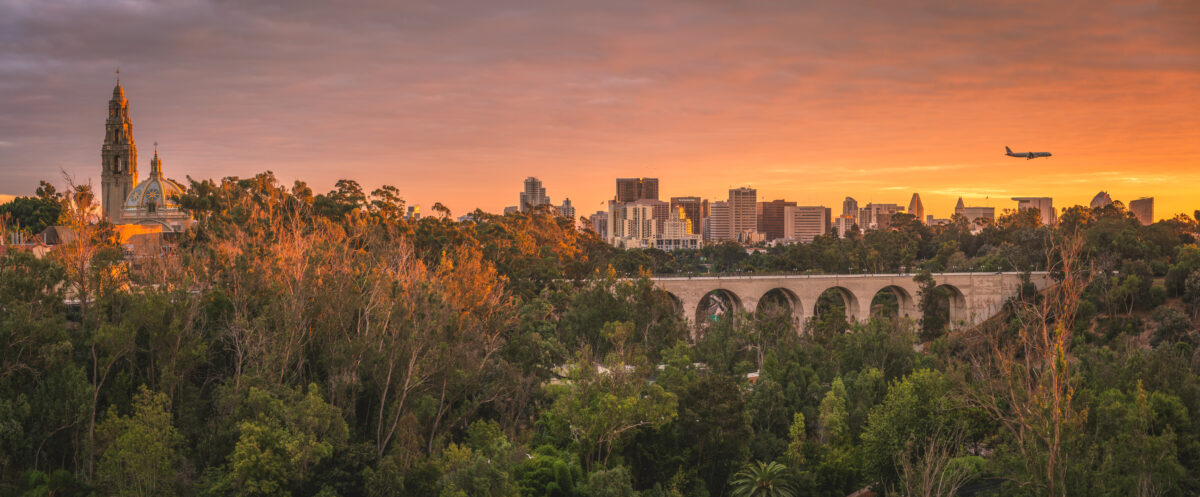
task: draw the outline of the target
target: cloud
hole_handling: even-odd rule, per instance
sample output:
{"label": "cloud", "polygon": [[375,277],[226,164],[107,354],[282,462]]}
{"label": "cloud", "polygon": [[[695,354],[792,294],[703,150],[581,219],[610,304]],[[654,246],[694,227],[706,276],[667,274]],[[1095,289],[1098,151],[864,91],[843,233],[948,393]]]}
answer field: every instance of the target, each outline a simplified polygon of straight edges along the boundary
{"label": "cloud", "polygon": [[[832,204],[847,195],[870,195],[901,183],[944,192],[960,187],[997,191],[1035,189],[1046,167],[1078,179],[1099,167],[1120,170],[1119,178],[1169,177],[1200,161],[1200,40],[1195,2],[1070,4],[930,1],[864,4],[849,2],[606,1],[506,2],[463,0],[431,2],[278,0],[44,1],[0,0],[0,96],[6,103],[0,126],[0,184],[31,191],[39,179],[56,177],[59,165],[81,176],[96,174],[105,102],[118,64],[132,104],[136,136],[144,145],[159,140],[168,174],[217,177],[273,170],[286,180],[300,177],[320,189],[347,175],[370,185],[397,184],[413,203],[444,202],[457,212],[480,206],[493,211],[513,203],[522,177],[540,175],[555,199],[567,196],[587,206],[612,195],[601,187],[619,175],[660,176],[665,195],[707,192],[718,197],[729,184],[758,183],[773,198],[801,195]],[[1003,145],[1053,149],[1054,163],[1019,164],[996,154]]]}

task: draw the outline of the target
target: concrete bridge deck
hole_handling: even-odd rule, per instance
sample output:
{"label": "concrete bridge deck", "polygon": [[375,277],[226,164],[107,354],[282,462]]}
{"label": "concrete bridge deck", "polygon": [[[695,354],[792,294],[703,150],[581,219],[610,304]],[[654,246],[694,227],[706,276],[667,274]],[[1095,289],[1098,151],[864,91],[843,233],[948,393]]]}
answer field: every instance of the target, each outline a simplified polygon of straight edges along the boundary
{"label": "concrete bridge deck", "polygon": [[[796,275],[711,276],[667,276],[650,278],[657,286],[674,297],[686,318],[699,323],[702,302],[707,305],[714,293],[729,301],[737,311],[757,311],[760,302],[773,291],[790,304],[795,319],[800,323],[815,314],[818,298],[826,291],[833,290],[844,300],[848,319],[860,321],[869,320],[871,303],[879,292],[889,292],[895,296],[900,316],[918,318],[918,286],[913,280],[914,274]],[[1021,284],[1021,272],[973,272],[969,273],[933,273],[933,279],[950,293],[950,316],[952,323],[972,325],[977,324],[998,313],[1007,299],[1017,294]],[[1032,272],[1030,278],[1040,291],[1052,283],[1047,272]]]}

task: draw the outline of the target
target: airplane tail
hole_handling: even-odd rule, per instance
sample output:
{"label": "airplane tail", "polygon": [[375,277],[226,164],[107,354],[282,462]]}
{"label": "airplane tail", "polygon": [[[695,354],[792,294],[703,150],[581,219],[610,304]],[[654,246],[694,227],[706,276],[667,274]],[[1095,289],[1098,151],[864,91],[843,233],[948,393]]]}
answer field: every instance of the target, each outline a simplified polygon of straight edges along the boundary
{"label": "airplane tail", "polygon": [[1006,149],[1006,153],[1011,154],[1012,152],[1012,150],[1007,146],[1004,148]]}

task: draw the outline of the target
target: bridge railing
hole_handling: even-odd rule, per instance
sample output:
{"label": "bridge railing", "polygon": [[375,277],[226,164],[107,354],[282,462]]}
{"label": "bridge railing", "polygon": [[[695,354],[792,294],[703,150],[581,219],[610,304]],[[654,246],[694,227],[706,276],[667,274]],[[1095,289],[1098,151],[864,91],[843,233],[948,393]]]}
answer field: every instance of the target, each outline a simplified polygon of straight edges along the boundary
{"label": "bridge railing", "polygon": [[[745,274],[730,273],[726,274],[715,274],[701,273],[654,275],[649,278],[653,280],[741,280],[764,278],[774,278],[783,277],[801,279],[820,279],[898,277],[913,278],[918,273],[864,273],[842,274],[817,274],[802,272],[756,272]],[[935,276],[973,276],[996,275],[1021,275],[1026,273],[1014,271],[1005,272],[989,271],[985,272],[950,272],[930,273]],[[1047,275],[1047,271],[1030,271],[1029,275]]]}

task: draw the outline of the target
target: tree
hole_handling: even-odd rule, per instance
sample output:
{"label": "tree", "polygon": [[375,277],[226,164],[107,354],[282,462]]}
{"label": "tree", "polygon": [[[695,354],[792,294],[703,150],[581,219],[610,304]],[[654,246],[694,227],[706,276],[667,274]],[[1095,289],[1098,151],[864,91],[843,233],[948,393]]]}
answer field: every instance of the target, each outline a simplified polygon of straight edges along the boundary
{"label": "tree", "polygon": [[971,381],[964,385],[969,403],[983,410],[1002,426],[1016,453],[1009,477],[1046,495],[1066,495],[1068,490],[1065,481],[1069,467],[1065,446],[1078,432],[1088,413],[1076,405],[1077,380],[1072,371],[1075,361],[1071,349],[1075,318],[1081,297],[1092,273],[1083,257],[1084,237],[1077,233],[1055,239],[1047,255],[1047,265],[1059,283],[1043,298],[1017,302],[1013,317],[1013,330],[998,326],[984,327],[983,345],[969,352],[967,368]]}
{"label": "tree", "polygon": [[597,464],[605,465],[613,450],[626,434],[639,427],[659,427],[676,417],[677,400],[675,395],[664,390],[661,386],[648,383],[646,373],[637,371],[636,366],[623,364],[610,365],[611,369],[603,368],[584,357],[572,366],[565,384],[550,388],[554,401],[548,413],[551,424],[559,424],[577,446],[583,457],[586,470]]}
{"label": "tree", "polygon": [[947,302],[949,296],[946,290],[938,286],[931,273],[923,270],[912,278],[918,285],[919,309],[921,313],[920,326],[920,338],[925,341],[930,341],[940,336],[944,333],[949,321]]}
{"label": "tree", "polygon": [[846,391],[843,380],[839,377],[834,379],[830,389],[822,400],[820,406],[820,414],[818,420],[818,441],[824,444],[836,446],[846,443],[849,435],[848,416],[846,405]]}
{"label": "tree", "polygon": [[134,399],[133,412],[130,416],[119,416],[112,407],[98,428],[104,446],[96,471],[97,486],[107,495],[135,497],[172,496],[178,494],[175,485],[181,457],[177,448],[183,440],[172,424],[167,395],[149,390],[143,386]]}
{"label": "tree", "polygon": [[776,462],[758,462],[748,464],[731,479],[731,496],[736,497],[795,497],[796,493],[793,485],[790,480],[788,468]]}
{"label": "tree", "polygon": [[901,494],[907,497],[951,497],[958,495],[958,491],[981,471],[984,461],[980,456],[960,456],[965,440],[962,431],[953,431],[948,433],[936,432],[929,436],[923,444],[915,440],[897,455],[898,467],[898,486]]}
{"label": "tree", "polygon": [[58,223],[62,212],[62,204],[53,186],[42,180],[37,197],[18,197],[6,203],[0,205],[0,221],[25,233],[34,234],[40,233],[48,227]]}
{"label": "tree", "polygon": [[326,403],[318,392],[317,386],[310,384],[306,393],[288,388],[278,395],[251,386],[239,410],[242,420],[237,423],[237,440],[234,449],[228,456],[223,471],[211,477],[208,491],[215,495],[286,496],[301,488],[312,477],[311,470],[323,461],[332,456],[335,448],[344,444],[348,436],[347,426],[338,409]]}
{"label": "tree", "polygon": [[922,489],[917,495],[928,495],[933,489],[941,488],[939,495],[952,495],[947,484],[960,478],[945,473],[950,461],[962,455],[970,441],[966,435],[971,427],[965,421],[972,418],[953,392],[953,383],[938,371],[922,369],[890,384],[883,402],[871,409],[866,426],[861,435],[866,470],[870,477],[886,488],[898,485],[908,491]]}

